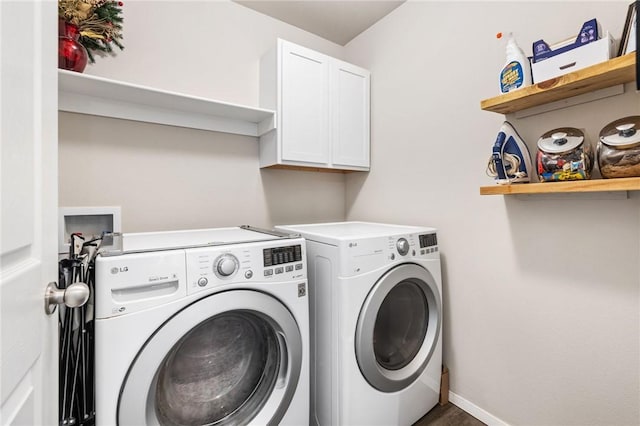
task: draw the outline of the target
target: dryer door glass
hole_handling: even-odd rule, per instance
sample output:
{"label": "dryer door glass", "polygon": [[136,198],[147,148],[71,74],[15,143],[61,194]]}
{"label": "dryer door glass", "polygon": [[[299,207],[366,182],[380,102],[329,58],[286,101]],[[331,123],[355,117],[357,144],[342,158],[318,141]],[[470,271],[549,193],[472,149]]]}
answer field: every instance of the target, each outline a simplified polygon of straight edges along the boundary
{"label": "dryer door glass", "polygon": [[416,264],[407,263],[399,265],[385,273],[374,285],[363,303],[356,328],[356,358],[361,372],[366,380],[374,387],[383,392],[395,392],[405,388],[418,379],[431,360],[438,344],[441,324],[441,304],[439,288],[432,274],[426,269]]}
{"label": "dryer door glass", "polygon": [[156,386],[156,412],[160,424],[173,425],[205,425],[227,423],[245,423],[258,412],[270,394],[276,379],[280,356],[277,338],[272,327],[256,315],[242,312],[231,312],[216,316],[194,328],[173,347],[162,364]]}
{"label": "dryer door glass", "polygon": [[429,308],[424,292],[418,285],[410,281],[403,281],[391,289],[380,306],[374,326],[374,351],[377,362],[387,370],[398,370],[409,364],[420,350],[426,334],[429,318]]}

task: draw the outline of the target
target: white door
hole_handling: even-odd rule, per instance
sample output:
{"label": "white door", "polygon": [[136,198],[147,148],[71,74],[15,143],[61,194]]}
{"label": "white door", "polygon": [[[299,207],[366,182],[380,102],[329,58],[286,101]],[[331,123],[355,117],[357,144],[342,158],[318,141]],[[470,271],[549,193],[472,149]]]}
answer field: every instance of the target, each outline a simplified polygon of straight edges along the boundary
{"label": "white door", "polygon": [[332,117],[331,124],[332,155],[331,162],[333,166],[358,167],[369,168],[370,162],[370,72],[356,66],[337,60],[332,60],[331,68],[330,93]]}
{"label": "white door", "polygon": [[0,52],[2,60],[0,71],[0,187],[0,385],[0,425],[57,425],[58,396],[57,315],[47,316],[44,311],[44,295],[47,282],[57,280],[56,218],[57,213],[57,9],[54,1],[0,1]]}
{"label": "white door", "polygon": [[313,163],[326,166],[329,161],[329,136],[328,111],[329,57],[309,49],[281,40],[281,73],[279,77],[281,82],[280,122],[281,136],[281,159],[287,161]]}

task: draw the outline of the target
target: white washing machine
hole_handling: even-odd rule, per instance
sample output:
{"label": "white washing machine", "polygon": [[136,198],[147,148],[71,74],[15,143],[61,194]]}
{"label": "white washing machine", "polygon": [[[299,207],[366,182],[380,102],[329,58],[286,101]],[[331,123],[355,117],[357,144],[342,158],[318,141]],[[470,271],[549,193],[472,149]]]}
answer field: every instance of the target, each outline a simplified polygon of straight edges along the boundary
{"label": "white washing machine", "polygon": [[124,234],[116,248],[102,250],[96,261],[95,308],[96,425],[257,425],[278,424],[299,426],[308,422],[309,404],[309,329],[305,242],[302,238],[248,227],[226,228],[171,232]]}
{"label": "white washing machine", "polygon": [[438,403],[442,357],[441,328],[442,320],[441,269],[436,232],[434,228],[400,226],[361,222],[334,223],[282,226],[277,229],[299,233],[306,238],[311,310],[311,423],[322,425],[412,425]]}

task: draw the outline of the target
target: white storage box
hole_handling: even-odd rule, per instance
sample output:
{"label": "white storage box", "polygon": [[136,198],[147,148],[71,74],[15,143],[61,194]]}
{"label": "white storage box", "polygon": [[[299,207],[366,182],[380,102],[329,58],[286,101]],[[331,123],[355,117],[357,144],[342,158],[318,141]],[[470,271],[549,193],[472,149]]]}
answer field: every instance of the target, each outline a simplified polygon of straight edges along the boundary
{"label": "white storage box", "polygon": [[532,64],[533,83],[537,83],[594,65],[598,63],[604,62],[612,58],[614,54],[615,41],[613,37],[607,32],[605,37],[598,40],[570,50],[566,52]]}

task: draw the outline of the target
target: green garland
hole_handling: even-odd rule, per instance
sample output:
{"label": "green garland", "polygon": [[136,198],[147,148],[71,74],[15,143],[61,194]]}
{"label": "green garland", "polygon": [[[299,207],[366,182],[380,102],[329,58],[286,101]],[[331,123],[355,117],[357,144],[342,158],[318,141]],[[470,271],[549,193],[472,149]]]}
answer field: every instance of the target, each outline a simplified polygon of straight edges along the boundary
{"label": "green garland", "polygon": [[122,10],[123,2],[110,0],[58,0],[59,16],[67,22],[78,26],[80,34],[79,42],[86,48],[90,63],[95,63],[93,52],[113,53],[112,43],[121,50],[125,47],[121,44],[123,25]]}

